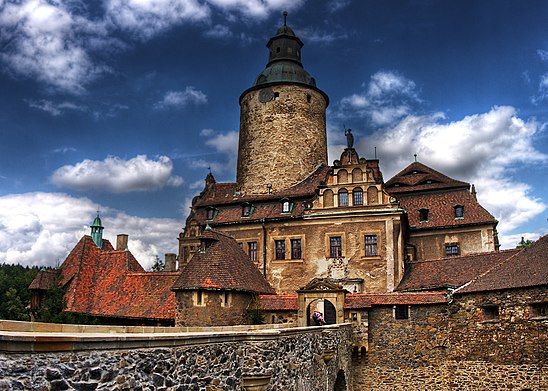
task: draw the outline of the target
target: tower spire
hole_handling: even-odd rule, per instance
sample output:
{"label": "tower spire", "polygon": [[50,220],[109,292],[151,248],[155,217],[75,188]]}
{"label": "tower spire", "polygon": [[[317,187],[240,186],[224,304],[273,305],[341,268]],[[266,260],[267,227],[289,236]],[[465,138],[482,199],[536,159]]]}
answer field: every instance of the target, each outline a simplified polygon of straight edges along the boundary
{"label": "tower spire", "polygon": [[283,12],[284,22],[284,27],[288,26],[287,25],[287,18],[288,12],[286,11]]}
{"label": "tower spire", "polygon": [[98,248],[102,248],[102,238],[103,228],[101,220],[99,216],[99,211],[97,211],[97,215],[90,227],[91,229],[91,233],[92,239]]}

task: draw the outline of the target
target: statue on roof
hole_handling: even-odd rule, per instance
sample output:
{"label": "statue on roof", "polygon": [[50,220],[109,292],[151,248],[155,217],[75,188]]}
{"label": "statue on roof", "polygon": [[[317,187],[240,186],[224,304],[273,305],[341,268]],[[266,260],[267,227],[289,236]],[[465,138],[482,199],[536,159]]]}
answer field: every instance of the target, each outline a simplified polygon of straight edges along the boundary
{"label": "statue on roof", "polygon": [[347,139],[347,142],[348,148],[353,148],[354,138],[351,132],[353,131],[350,129],[345,130],[345,135]]}

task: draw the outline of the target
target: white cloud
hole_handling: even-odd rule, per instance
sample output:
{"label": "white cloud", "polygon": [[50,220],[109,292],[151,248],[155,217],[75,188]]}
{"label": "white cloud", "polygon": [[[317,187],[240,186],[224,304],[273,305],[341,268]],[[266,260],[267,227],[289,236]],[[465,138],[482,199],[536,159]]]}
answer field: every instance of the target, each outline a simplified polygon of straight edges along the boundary
{"label": "white cloud", "polygon": [[305,0],[208,0],[209,3],[229,13],[236,12],[240,13],[246,17],[261,20],[267,17],[271,12],[296,9],[304,4]]}
{"label": "white cloud", "polygon": [[537,49],[537,53],[539,57],[542,61],[548,61],[548,50],[539,49],[538,51]]}
{"label": "white cloud", "polygon": [[204,4],[196,0],[109,0],[105,2],[106,14],[106,18],[116,26],[123,30],[128,31],[134,36],[142,40],[146,40],[167,29],[185,22],[196,22],[207,20],[210,15],[210,9],[207,4]]}
{"label": "white cloud", "polygon": [[157,102],[153,107],[160,110],[165,109],[178,108],[182,108],[192,104],[198,105],[207,103],[207,96],[201,91],[196,89],[192,86],[187,86],[184,91],[168,91],[164,96],[161,101]]}
{"label": "white cloud", "polygon": [[216,24],[207,31],[205,33],[206,36],[213,38],[222,38],[224,39],[231,38],[233,35],[228,26],[224,25]]}
{"label": "white cloud", "polygon": [[0,263],[16,263],[24,265],[55,266],[61,263],[82,236],[90,233],[89,226],[98,209],[102,211],[102,223],[105,228],[103,237],[116,246],[116,235],[122,232],[129,235],[129,249],[145,269],[151,268],[156,256],[163,258],[163,254],[177,251],[177,236],[181,229],[181,222],[173,219],[143,218],[128,215],[122,212],[103,207],[86,198],[77,198],[61,193],[37,193],[16,194],[0,197]]}
{"label": "white cloud", "polygon": [[54,116],[58,116],[69,110],[78,111],[82,112],[87,110],[87,107],[83,105],[78,105],[70,102],[66,102],[57,103],[47,100],[41,100],[37,101],[31,100],[26,101],[30,107],[38,109],[49,113]]}
{"label": "white cloud", "polygon": [[370,81],[362,86],[366,89],[360,93],[356,93],[342,98],[334,114],[338,119],[349,119],[357,117],[368,118],[374,125],[381,126],[393,124],[409,114],[414,106],[420,103],[415,82],[394,71],[379,71],[370,77]]}
{"label": "white cloud", "polygon": [[216,151],[224,154],[228,156],[237,156],[238,148],[239,137],[239,133],[235,131],[228,131],[230,132],[217,134],[211,138],[206,141],[206,145],[213,147]]}
{"label": "white cloud", "polygon": [[74,15],[65,3],[59,2],[48,2],[37,0],[24,0],[20,2],[5,2],[0,12],[0,44],[3,48],[0,57],[2,61],[12,73],[35,79],[64,91],[77,94],[85,91],[84,86],[108,69],[94,63],[87,50],[86,45],[104,46],[106,32],[101,21],[92,21],[80,16]]}
{"label": "white cloud", "polygon": [[83,191],[90,190],[104,192],[125,193],[125,192],[158,190],[166,186],[180,186],[183,182],[183,178],[176,176],[172,176],[173,165],[171,160],[165,156],[161,156],[156,160],[149,160],[146,155],[139,155],[129,160],[125,160],[111,156],[102,161],[85,160],[72,166],[68,165],[57,169],[51,177],[52,182],[58,186]]}
{"label": "white cloud", "polygon": [[304,41],[312,43],[316,43],[329,44],[342,39],[347,39],[348,35],[344,32],[336,32],[332,31],[328,32],[312,28],[299,29],[298,34]]}

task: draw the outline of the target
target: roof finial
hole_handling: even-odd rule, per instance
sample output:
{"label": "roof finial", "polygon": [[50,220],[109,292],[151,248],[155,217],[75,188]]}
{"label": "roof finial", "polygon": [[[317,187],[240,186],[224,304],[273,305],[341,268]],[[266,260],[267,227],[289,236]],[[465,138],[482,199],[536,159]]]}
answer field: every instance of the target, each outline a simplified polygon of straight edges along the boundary
{"label": "roof finial", "polygon": [[286,21],[288,13],[289,12],[285,11],[283,12],[284,22],[284,26],[287,26]]}
{"label": "roof finial", "polygon": [[417,162],[417,155],[415,152],[414,157],[414,161]]}

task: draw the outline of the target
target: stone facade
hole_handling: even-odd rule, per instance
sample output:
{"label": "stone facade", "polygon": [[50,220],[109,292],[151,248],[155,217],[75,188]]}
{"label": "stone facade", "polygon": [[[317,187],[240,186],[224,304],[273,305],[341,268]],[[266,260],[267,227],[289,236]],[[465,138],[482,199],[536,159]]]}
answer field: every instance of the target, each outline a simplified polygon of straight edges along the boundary
{"label": "stone facade", "polygon": [[197,290],[195,291],[178,291],[176,294],[177,310],[176,315],[176,326],[202,326],[206,327],[211,326],[228,326],[245,324],[249,323],[246,309],[253,303],[253,294],[246,292],[219,290]]}
{"label": "stone facade", "polygon": [[[242,194],[263,194],[283,190],[307,178],[320,164],[327,164],[326,120],[325,114],[327,103],[323,95],[312,87],[298,84],[282,84],[260,89],[254,89],[243,95],[240,101],[241,108],[237,176],[237,183]],[[263,102],[259,98],[265,88],[272,92],[272,100]]]}
{"label": "stone facade", "polygon": [[[378,306],[367,310],[368,351],[354,367],[355,390],[398,390],[418,388],[426,390],[458,389],[469,390],[529,389],[536,390],[547,389],[548,381],[544,373],[548,356],[548,318],[537,315],[538,302],[546,304],[548,297],[545,287],[537,288],[459,295],[449,304],[421,306],[408,306],[408,319],[396,319],[396,306]],[[361,323],[362,332],[366,323]]]}
{"label": "stone facade", "polygon": [[[352,390],[353,382],[347,340],[351,339],[351,331],[349,326],[337,326],[329,328],[269,331],[265,330],[258,333],[231,333],[228,329],[219,334],[211,332],[191,335],[144,335],[137,341],[129,341],[124,345],[124,336],[104,335],[103,346],[87,350],[85,344],[78,347],[70,345],[79,338],[68,334],[65,350],[70,346],[73,352],[29,353],[0,353],[0,390],[24,389],[47,390],[178,390],[182,391],[263,390],[297,391],[334,389],[338,391]],[[154,346],[163,342],[169,347],[146,348],[149,344]]]}

